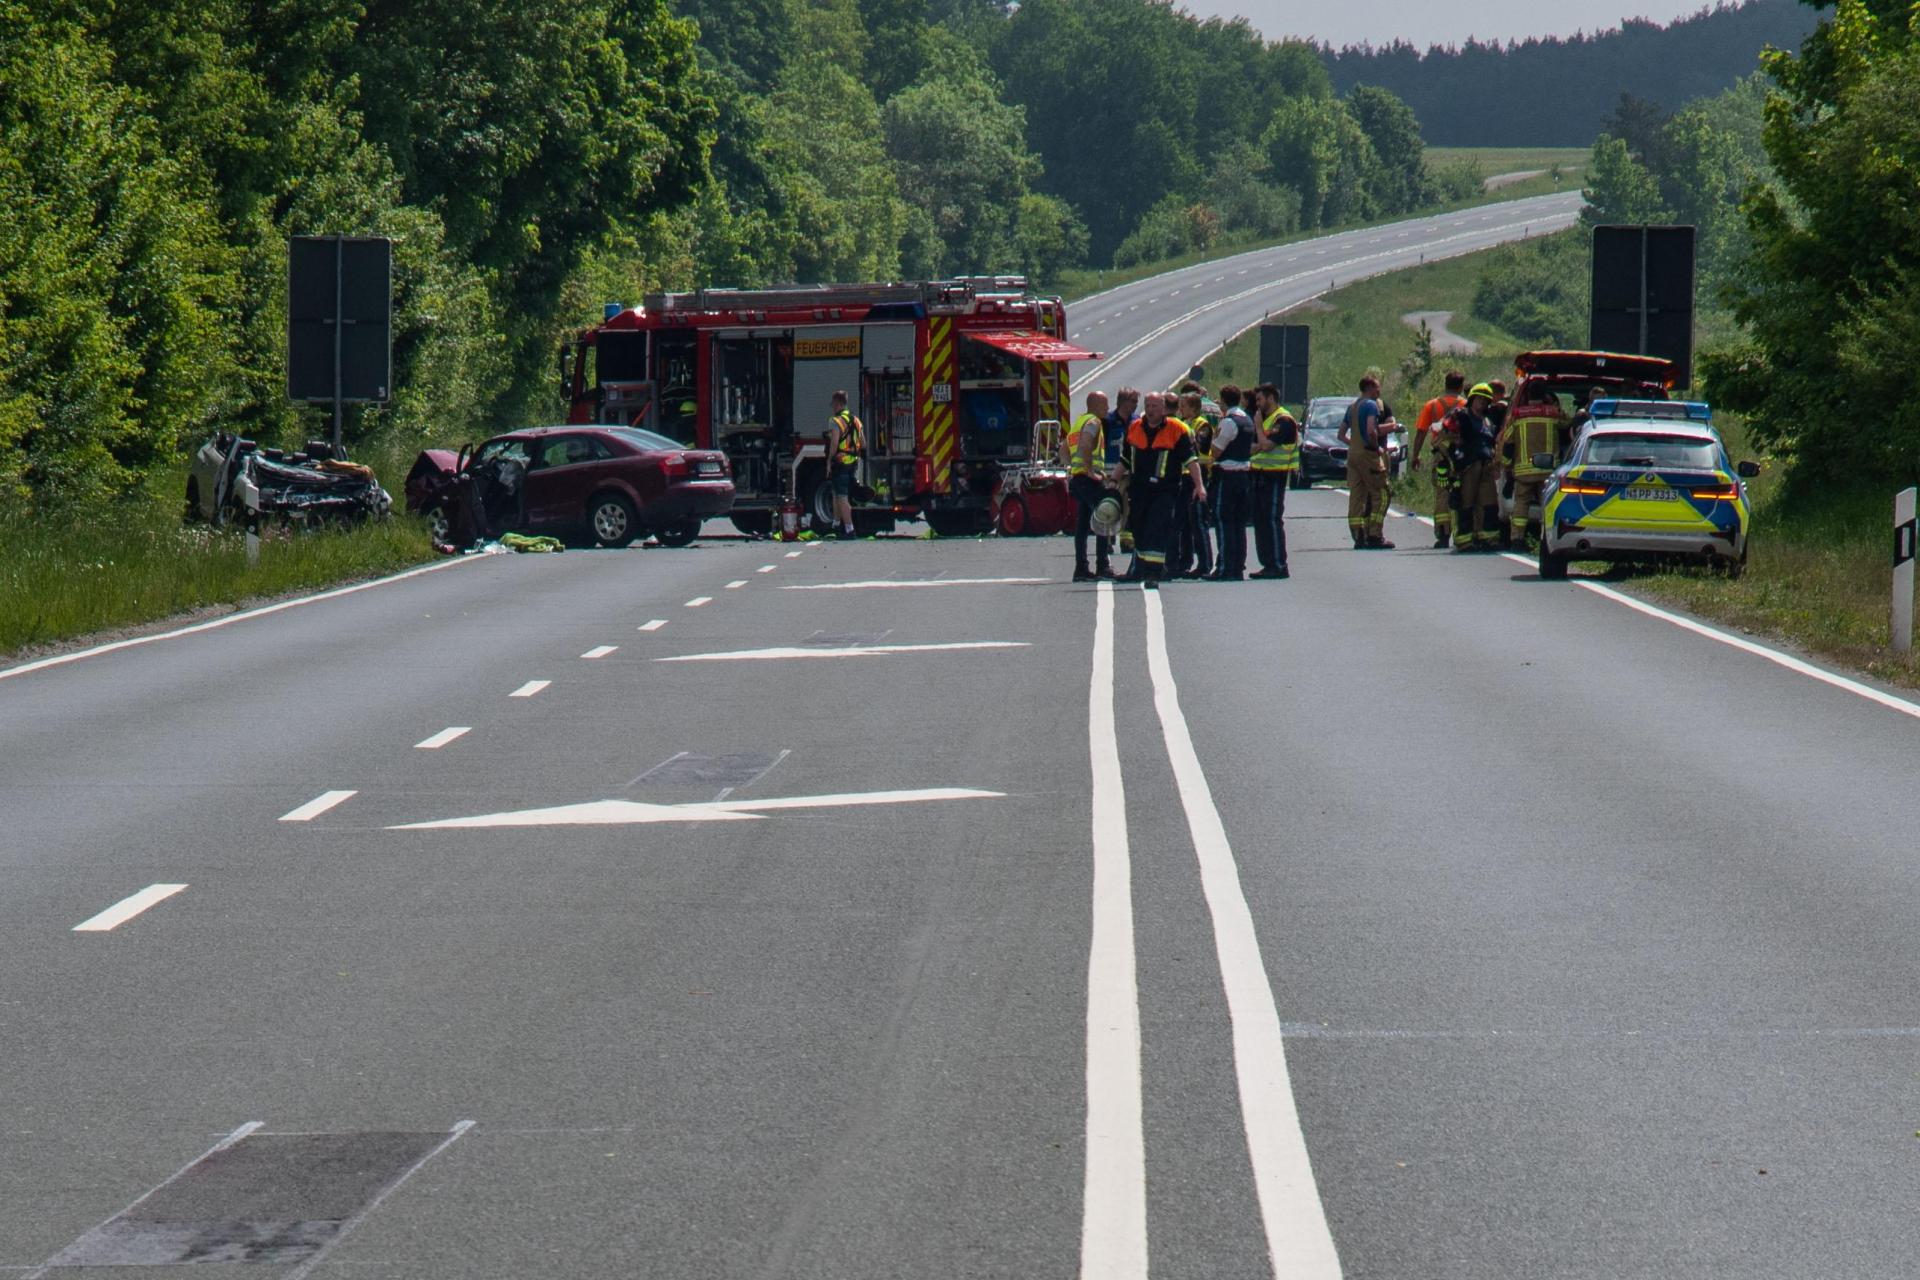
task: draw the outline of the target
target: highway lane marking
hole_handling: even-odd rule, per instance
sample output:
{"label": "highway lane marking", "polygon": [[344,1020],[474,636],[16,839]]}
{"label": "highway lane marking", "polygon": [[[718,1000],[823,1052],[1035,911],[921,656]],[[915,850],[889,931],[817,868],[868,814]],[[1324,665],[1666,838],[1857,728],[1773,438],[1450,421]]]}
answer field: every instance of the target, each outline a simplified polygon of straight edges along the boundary
{"label": "highway lane marking", "polygon": [[1343,1273],[1313,1173],[1291,1085],[1280,1018],[1234,855],[1183,715],[1170,663],[1163,607],[1158,593],[1145,593],[1148,663],[1165,744],[1200,867],[1203,892],[1212,918],[1218,959],[1230,1017],[1236,1077],[1254,1181],[1272,1264],[1277,1275],[1310,1280],[1336,1280]]}
{"label": "highway lane marking", "polygon": [[[228,1149],[263,1126],[262,1121],[250,1121],[238,1127],[204,1152],[164,1180],[150,1188],[110,1217],[102,1221],[80,1238],[102,1230],[111,1223],[124,1217],[171,1184],[212,1157]],[[61,1254],[56,1254],[49,1261],[27,1272],[20,1280],[37,1280],[54,1267]]]}
{"label": "highway lane marking", "polygon": [[796,584],[784,586],[782,590],[795,591],[845,590],[997,585],[1031,585],[1049,583],[1052,579],[1036,577],[1005,577],[1001,578],[964,578],[901,580],[871,580],[851,582],[814,584]]}
{"label": "highway lane marking", "polygon": [[[1805,661],[1794,656],[1657,607],[1601,583],[1573,578],[1571,584],[1692,633],[1719,642],[1910,717],[1920,718],[1920,705]],[[1512,561],[1537,569],[1538,560],[1506,551],[1503,556]]]}
{"label": "highway lane marking", "polygon": [[38,660],[0,670],[0,680],[11,678],[121,650],[204,632],[306,605],[334,599],[464,564],[477,563],[491,557],[474,556],[443,561],[386,577],[297,598],[156,634],[130,638]]}
{"label": "highway lane marking", "polygon": [[[1205,315],[1227,305],[1292,284],[1319,278],[1319,268],[1273,280],[1264,280],[1227,297],[1218,297],[1166,322],[1156,329],[1126,345],[1071,382],[1069,390],[1078,391],[1116,365],[1143,347]],[[1466,240],[1475,240],[1487,234],[1503,234],[1518,226],[1529,233],[1535,223],[1508,223],[1494,228],[1484,228],[1456,236],[1444,236],[1427,244],[1427,251],[1433,251]],[[1399,257],[1406,249],[1393,248],[1352,257],[1337,264],[1344,271],[1349,271],[1366,263],[1383,263]],[[1309,297],[1287,303],[1292,307],[1298,307],[1302,301],[1312,301]],[[1362,278],[1371,278],[1371,274],[1363,274]],[[1545,200],[1556,200],[1551,195]],[[1549,219],[1554,215],[1543,215]],[[1285,261],[1295,261],[1289,257]]]}
{"label": "highway lane marking", "polygon": [[776,570],[777,564],[768,564],[758,568],[755,572],[763,574],[772,572]]}
{"label": "highway lane marking", "polygon": [[686,602],[684,607],[689,608],[695,608],[702,607],[712,602],[713,597],[707,596],[698,596]]}
{"label": "highway lane marking", "polygon": [[799,558],[802,554],[802,550],[794,550],[786,553],[784,558]]}
{"label": "highway lane marking", "polygon": [[727,583],[724,589],[735,590],[742,588],[747,584],[747,580],[734,580]]}
{"label": "highway lane marking", "polygon": [[969,788],[928,788],[918,789],[681,804],[659,804],[616,799],[397,825],[388,830],[478,829],[586,825],[637,825],[762,820],[767,813],[821,809],[1005,798],[1005,793]]}
{"label": "highway lane marking", "polygon": [[652,632],[657,631],[667,625],[667,620],[661,619],[655,619],[641,625],[636,629],[641,632]]}
{"label": "highway lane marking", "polygon": [[73,932],[107,932],[138,916],[155,905],[187,889],[189,885],[162,883],[151,885],[109,907],[72,928]]}
{"label": "highway lane marking", "polygon": [[909,653],[1030,647],[1029,642],[976,641],[964,642],[854,646],[850,647],[774,647],[741,651],[730,651],[655,658],[656,662],[668,663],[721,661],[812,659],[828,659]]}
{"label": "highway lane marking", "polygon": [[357,794],[357,790],[346,789],[325,791],[315,798],[281,816],[278,820],[282,822],[307,822],[327,812]]}
{"label": "highway lane marking", "polygon": [[416,749],[429,750],[437,750],[471,732],[471,726],[465,727],[448,727],[414,745]]}
{"label": "highway lane marking", "polygon": [[551,685],[551,680],[537,679],[527,682],[511,693],[508,697],[517,698],[531,698]]}
{"label": "highway lane marking", "polygon": [[1083,1280],[1146,1280],[1149,1275],[1142,1092],[1141,1036],[1125,792],[1115,727],[1114,600],[1111,582],[1098,583],[1089,706],[1093,883],[1086,1037],[1086,1130],[1080,1275]]}
{"label": "highway lane marking", "polygon": [[583,660],[593,660],[605,657],[617,651],[618,646],[603,644],[592,648],[580,655]]}

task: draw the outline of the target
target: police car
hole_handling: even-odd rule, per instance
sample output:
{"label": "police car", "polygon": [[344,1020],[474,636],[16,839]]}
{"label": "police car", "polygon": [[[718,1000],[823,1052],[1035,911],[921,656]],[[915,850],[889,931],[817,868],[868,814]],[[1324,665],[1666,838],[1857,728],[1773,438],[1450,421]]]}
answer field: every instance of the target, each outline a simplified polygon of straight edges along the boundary
{"label": "police car", "polygon": [[[1758,465],[1744,460],[1734,468],[1714,427],[1681,415],[1636,417],[1596,416],[1562,466],[1545,483],[1538,573],[1545,579],[1565,578],[1570,561],[1644,562],[1685,561],[1715,565],[1735,576],[1744,568],[1751,511],[1743,479],[1759,474]],[[1547,454],[1535,458],[1541,466],[1552,464]]]}

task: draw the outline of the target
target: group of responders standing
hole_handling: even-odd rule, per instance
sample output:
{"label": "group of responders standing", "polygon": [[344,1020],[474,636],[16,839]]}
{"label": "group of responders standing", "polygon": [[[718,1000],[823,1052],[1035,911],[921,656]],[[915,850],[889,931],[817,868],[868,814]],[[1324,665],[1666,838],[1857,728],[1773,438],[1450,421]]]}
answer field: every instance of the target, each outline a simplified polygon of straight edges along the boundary
{"label": "group of responders standing", "polygon": [[[1170,577],[1223,582],[1289,578],[1284,518],[1286,493],[1300,467],[1301,429],[1270,383],[1246,393],[1235,385],[1221,387],[1213,409],[1198,384],[1188,383],[1173,393],[1119,389],[1112,403],[1104,392],[1089,392],[1083,412],[1062,439],[1061,452],[1077,509],[1074,581],[1117,577],[1109,562],[1115,540],[1134,553],[1134,564],[1123,580],[1137,580],[1150,591]],[[1252,523],[1258,571],[1247,573],[1247,524]],[[1095,562],[1087,560],[1091,540]]]}
{"label": "group of responders standing", "polygon": [[[1564,453],[1569,433],[1554,417],[1512,413],[1505,383],[1495,378],[1467,388],[1464,373],[1447,371],[1443,394],[1427,402],[1417,420],[1410,465],[1417,474],[1423,465],[1423,452],[1430,453],[1435,547],[1467,552],[1496,550],[1505,541],[1518,548],[1527,545],[1532,509],[1541,501],[1543,485],[1553,468],[1540,466],[1544,454],[1556,460]],[[1576,432],[1586,419],[1588,401],[1605,393],[1599,388],[1576,399],[1581,409],[1570,427]],[[1501,529],[1502,469],[1511,506],[1508,529]]]}

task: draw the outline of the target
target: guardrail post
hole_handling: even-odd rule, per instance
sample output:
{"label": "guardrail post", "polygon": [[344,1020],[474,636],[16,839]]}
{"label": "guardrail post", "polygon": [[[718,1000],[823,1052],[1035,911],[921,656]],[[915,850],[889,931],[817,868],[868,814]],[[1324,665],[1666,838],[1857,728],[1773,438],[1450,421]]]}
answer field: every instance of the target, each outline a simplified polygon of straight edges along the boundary
{"label": "guardrail post", "polygon": [[1896,495],[1894,509],[1893,571],[1891,613],[1891,635],[1894,652],[1904,654],[1910,652],[1912,645],[1915,577],[1916,530],[1916,499],[1920,492],[1910,486]]}

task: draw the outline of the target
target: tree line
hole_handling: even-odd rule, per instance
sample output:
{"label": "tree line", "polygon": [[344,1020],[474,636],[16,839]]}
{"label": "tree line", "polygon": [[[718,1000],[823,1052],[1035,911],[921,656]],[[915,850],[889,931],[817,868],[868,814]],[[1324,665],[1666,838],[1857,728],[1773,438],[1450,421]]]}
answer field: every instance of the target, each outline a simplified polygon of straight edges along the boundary
{"label": "tree line", "polygon": [[1313,46],[1265,41],[1246,22],[1198,21],[1161,0],[375,0],[0,0],[0,497],[11,504],[123,494],[214,426],[281,443],[310,434],[315,418],[284,400],[285,238],[301,234],[382,234],[395,239],[394,402],[352,415],[352,437],[470,437],[554,413],[551,354],[560,330],[649,289],[1018,271],[1046,281],[1079,264],[1128,263],[1418,208],[1444,193],[1426,170],[1419,120],[1392,92],[1364,86],[1340,96]]}
{"label": "tree line", "polygon": [[1670,107],[1719,93],[1754,69],[1756,59],[1766,47],[1796,48],[1814,26],[1814,15],[1797,0],[1745,0],[1737,4],[1721,3],[1667,25],[1631,18],[1615,30],[1505,42],[1475,40],[1421,51],[1404,41],[1323,51],[1333,84],[1342,93],[1361,83],[1387,88],[1407,103],[1423,123],[1426,143],[1436,146],[1585,146],[1597,135],[1621,92]]}

